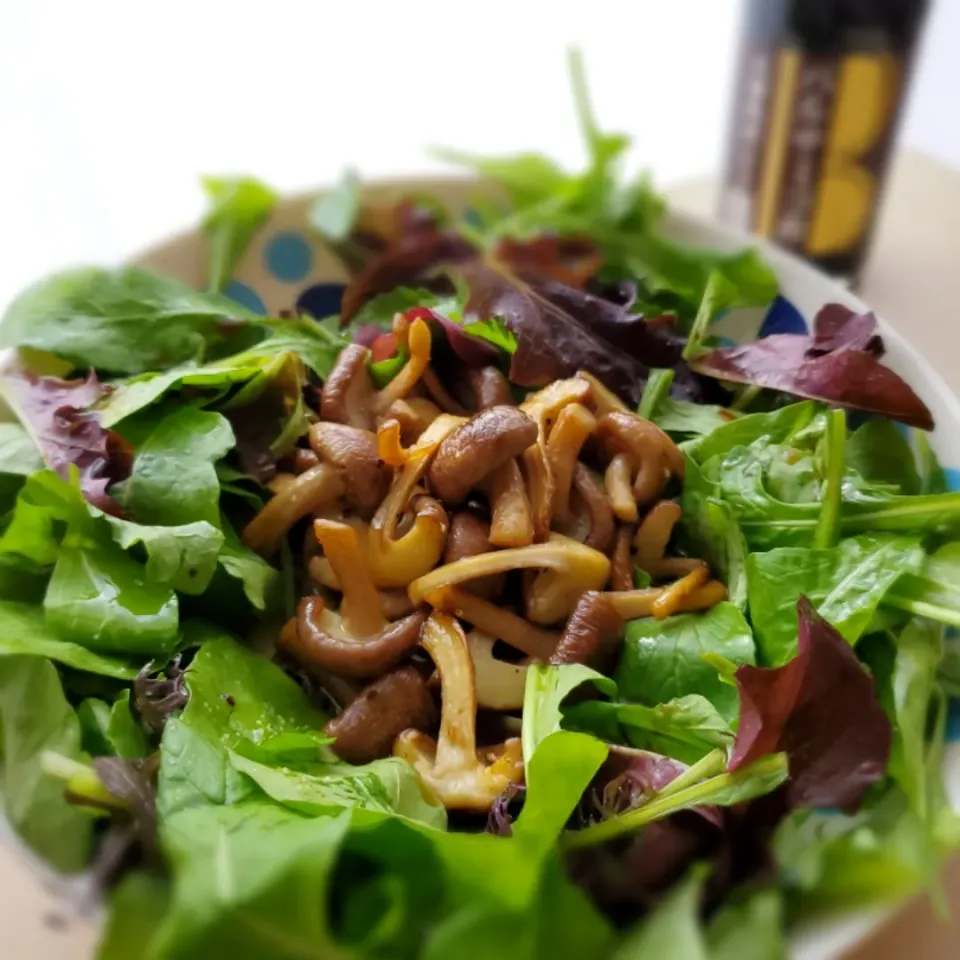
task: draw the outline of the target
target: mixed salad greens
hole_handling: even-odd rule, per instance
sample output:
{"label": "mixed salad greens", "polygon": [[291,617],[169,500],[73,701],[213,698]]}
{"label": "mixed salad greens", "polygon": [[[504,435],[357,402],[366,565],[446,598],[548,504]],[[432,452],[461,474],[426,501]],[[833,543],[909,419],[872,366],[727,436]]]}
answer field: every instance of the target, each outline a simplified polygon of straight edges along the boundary
{"label": "mixed salad greens", "polygon": [[[418,196],[388,208],[365,205],[354,176],[316,202],[311,222],[351,271],[338,317],[258,316],[219,293],[278,198],[254,179],[208,180],[209,289],[200,292],[139,267],[73,270],[41,281],[13,302],[0,325],[0,344],[17,349],[0,378],[0,392],[15,417],[0,425],[0,790],[4,814],[25,843],[61,873],[87,872],[109,905],[99,958],[372,958],[772,958],[784,955],[789,927],[812,914],[900,898],[927,884],[939,898],[938,867],[960,838],[941,778],[948,694],[960,692],[960,667],[944,654],[945,629],[960,626],[960,493],[950,493],[924,433],[934,422],[919,396],[885,365],[874,317],[826,305],[808,335],[782,334],[736,348],[714,342],[711,323],[741,306],[787,310],[773,274],[754,251],[729,254],[683,248],[660,234],[663,204],[646,180],[621,181],[618,164],[628,140],[596,129],[576,57],[573,83],[589,156],[586,171],[571,175],[538,154],[495,160],[448,154],[487,182],[465,215]],[[689,612],[629,619],[613,667],[527,662],[521,709],[512,715],[522,747],[522,783],[511,783],[483,815],[449,809],[402,755],[345,763],[327,732],[331,691],[275,645],[308,580],[300,555],[304,524],[266,549],[244,536],[318,421],[324,386],[350,342],[363,343],[370,381],[382,390],[402,374],[414,348],[403,332],[422,320],[433,332],[435,373],[496,366],[517,398],[582,371],[671,437],[683,453],[684,477],[667,489],[681,507],[670,551],[679,561],[705,557],[726,598]],[[650,589],[652,565],[634,562],[635,593]]]}

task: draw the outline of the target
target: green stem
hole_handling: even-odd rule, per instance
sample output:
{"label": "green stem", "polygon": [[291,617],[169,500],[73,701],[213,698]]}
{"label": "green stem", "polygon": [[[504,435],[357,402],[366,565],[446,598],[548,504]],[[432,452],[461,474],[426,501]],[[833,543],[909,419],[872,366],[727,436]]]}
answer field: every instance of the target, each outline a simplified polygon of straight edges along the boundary
{"label": "green stem", "polygon": [[592,160],[596,155],[596,146],[599,135],[588,92],[582,55],[579,49],[571,47],[568,51],[568,66],[577,117],[581,128],[581,132]]}
{"label": "green stem", "polygon": [[725,289],[730,286],[721,273],[714,269],[710,274],[694,321],[682,353],[683,359],[688,361],[696,358],[702,352],[702,343],[709,327],[714,318],[728,301],[729,291]]}
{"label": "green stem", "polygon": [[656,795],[657,799],[675,794],[703,780],[721,775],[725,771],[727,764],[726,750],[717,748],[690,767],[668,784]]}
{"label": "green stem", "polygon": [[652,419],[663,399],[669,394],[675,375],[674,369],[652,369],[651,370],[641,398],[637,413],[641,417],[648,420]]}
{"label": "green stem", "polygon": [[843,409],[829,411],[825,435],[825,451],[826,475],[822,490],[823,500],[821,511],[814,535],[814,547],[823,548],[835,546],[838,540],[843,481],[845,470],[846,416]]}
{"label": "green stem", "polygon": [[744,388],[733,401],[729,408],[736,411],[745,411],[748,406],[761,394],[763,387],[753,384]]}
{"label": "green stem", "polygon": [[[561,842],[567,849],[577,849],[597,845],[626,834],[634,832],[647,824],[684,809],[715,802],[720,795],[754,779],[764,783],[766,793],[776,785],[770,778],[776,777],[782,773],[779,782],[786,776],[785,757],[781,754],[773,754],[759,760],[747,767],[707,779],[666,796],[660,795],[642,806],[579,831],[572,831],[563,835]],[[750,799],[745,793],[738,801]]]}
{"label": "green stem", "polygon": [[107,790],[92,767],[53,751],[44,751],[41,756],[41,769],[47,775],[63,781],[67,793],[81,801],[86,801],[95,806],[113,809],[126,809],[125,804]]}

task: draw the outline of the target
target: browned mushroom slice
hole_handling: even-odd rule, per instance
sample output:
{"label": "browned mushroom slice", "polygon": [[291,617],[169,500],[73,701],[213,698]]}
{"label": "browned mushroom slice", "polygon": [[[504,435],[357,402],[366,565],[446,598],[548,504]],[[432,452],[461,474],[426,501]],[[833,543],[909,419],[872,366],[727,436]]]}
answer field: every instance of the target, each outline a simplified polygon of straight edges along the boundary
{"label": "browned mushroom slice", "polygon": [[344,496],[346,501],[363,515],[369,517],[382,501],[389,487],[391,479],[390,470],[379,458],[376,434],[371,431],[343,424],[321,421],[310,427],[309,442],[318,457],[338,470],[344,482]]}
{"label": "browned mushroom slice", "polygon": [[442,441],[427,472],[428,485],[444,503],[457,505],[489,473],[520,454],[537,439],[537,426],[532,420],[515,407],[502,405],[482,411],[453,431]]}
{"label": "browned mushroom slice", "polygon": [[574,471],[573,482],[574,493],[571,516],[566,523],[558,525],[559,531],[603,553],[607,553],[610,549],[615,535],[615,527],[614,516],[601,481],[594,472],[582,463],[577,463]]}
{"label": "browned mushroom slice", "polygon": [[317,465],[320,461],[316,454],[312,449],[300,447],[294,452],[294,469],[297,474],[303,473]]}
{"label": "browned mushroom slice", "polygon": [[475,401],[477,411],[500,405],[510,405],[512,401],[509,383],[501,371],[493,366],[478,367],[468,369],[468,379]]}
{"label": "browned mushroom slice", "polygon": [[625,622],[608,595],[594,591],[588,591],[581,596],[565,627],[562,638],[550,660],[551,664],[567,664],[574,663],[587,664],[597,669],[608,666],[618,642],[622,637]]}
{"label": "browned mushroom slice", "polygon": [[579,370],[576,377],[590,384],[591,390],[590,396],[592,405],[598,416],[614,412],[631,413],[628,407],[594,375],[584,370]]}
{"label": "browned mushroom slice", "polygon": [[623,526],[617,532],[615,544],[611,559],[611,568],[610,585],[614,591],[628,591],[633,589],[633,563],[631,555],[631,541],[634,533],[631,526]]}
{"label": "browned mushroom slice", "polygon": [[[490,541],[490,523],[467,510],[462,510],[452,517],[442,563],[449,564],[465,558],[490,552],[494,549]],[[505,574],[471,582],[468,588],[471,592],[488,599],[501,594],[505,583]]]}
{"label": "browned mushroom slice", "polygon": [[425,599],[435,608],[469,622],[477,629],[494,638],[499,639],[532,658],[546,662],[555,650],[560,638],[559,634],[535,626],[506,608],[495,605],[460,588],[451,587],[430,592]]}
{"label": "browned mushroom slice", "polygon": [[397,736],[407,729],[428,731],[434,727],[436,720],[436,705],[427,684],[415,667],[405,666],[388,673],[365,688],[344,710],[342,714],[326,723],[325,732],[336,738],[331,748],[336,755],[349,763],[362,764],[390,755]]}
{"label": "browned mushroom slice", "polygon": [[683,455],[670,438],[656,425],[631,413],[614,411],[601,416],[597,424],[596,434],[603,440],[612,456],[625,455],[636,472],[633,494],[638,503],[647,503],[658,497],[670,474],[683,478],[684,469]]}
{"label": "browned mushroom slice", "polygon": [[490,504],[491,514],[490,543],[496,547],[516,547],[527,546],[533,542],[533,522],[525,483],[516,459],[511,459],[488,474],[480,486],[481,491],[486,493]]}
{"label": "browned mushroom slice", "polygon": [[444,614],[434,612],[424,626],[422,645],[436,664],[441,684],[441,723],[437,741],[416,730],[405,731],[395,740],[394,753],[412,765],[427,788],[449,809],[487,812],[497,798],[510,784],[522,782],[523,759],[519,740],[509,740],[497,750],[487,749],[482,756],[476,748],[476,693],[474,667],[463,631],[456,620]]}
{"label": "browned mushroom slice", "polygon": [[298,521],[318,509],[324,504],[341,496],[345,488],[336,470],[328,465],[321,464],[298,476],[279,490],[243,530],[242,539],[246,546],[265,557],[270,556],[278,550],[285,536]]}
{"label": "browned mushroom slice", "polygon": [[596,420],[586,407],[578,403],[573,403],[561,409],[556,422],[549,433],[546,450],[548,462],[552,476],[553,495],[552,504],[552,518],[563,520],[568,517],[570,509],[570,497],[574,473],[582,447],[596,426]]}

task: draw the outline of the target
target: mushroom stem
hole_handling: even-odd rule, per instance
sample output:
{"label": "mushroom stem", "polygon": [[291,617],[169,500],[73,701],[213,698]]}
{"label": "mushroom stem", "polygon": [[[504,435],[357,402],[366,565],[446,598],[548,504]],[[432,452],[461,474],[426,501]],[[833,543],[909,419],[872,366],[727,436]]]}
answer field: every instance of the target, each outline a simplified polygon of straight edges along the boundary
{"label": "mushroom stem", "polygon": [[356,531],[346,524],[327,520],[314,520],[314,531],[342,591],[341,617],[349,630],[360,636],[372,635],[383,629],[385,621],[381,599],[373,580],[360,552]]}
{"label": "mushroom stem", "polygon": [[473,629],[466,637],[467,645],[473,662],[477,702],[479,707],[494,710],[518,710],[522,708],[524,699],[526,677],[528,665],[509,663],[495,658],[493,651],[495,641],[492,637]]}
{"label": "mushroom stem", "polygon": [[577,463],[574,473],[574,490],[582,502],[589,517],[590,529],[582,541],[585,545],[604,553],[608,551],[614,536],[614,515],[602,485],[597,475],[582,463]]}
{"label": "mushroom stem", "polygon": [[546,662],[555,650],[560,638],[559,634],[536,627],[523,618],[505,608],[497,606],[460,588],[450,587],[428,593],[426,600],[434,607],[468,622],[483,633],[500,640],[535,659]]}
{"label": "mushroom stem", "polygon": [[662,588],[647,588],[635,590],[606,592],[606,596],[623,619],[628,620],[643,618],[651,616],[654,602],[663,594]]}
{"label": "mushroom stem", "polygon": [[617,532],[615,544],[611,560],[611,572],[610,581],[613,591],[629,591],[633,589],[633,565],[630,551],[632,535],[632,529],[628,526],[622,526]]}
{"label": "mushroom stem", "polygon": [[611,459],[605,474],[605,484],[607,496],[614,514],[622,521],[629,523],[635,523],[638,517],[637,504],[634,495],[631,478],[632,470],[630,461],[625,454],[617,454]]}
{"label": "mushroom stem", "polygon": [[422,380],[424,386],[432,399],[444,412],[461,417],[469,417],[469,412],[450,393],[443,384],[431,365],[425,370]]}
{"label": "mushroom stem", "polygon": [[481,485],[481,489],[485,491],[490,502],[491,516],[490,544],[496,547],[522,547],[533,543],[533,525],[530,505],[522,475],[516,459],[512,459],[490,473]]}
{"label": "mushroom stem", "polygon": [[626,405],[596,377],[587,371],[579,370],[576,376],[589,384],[591,388],[591,394],[594,408],[599,416],[614,412],[631,413]]}
{"label": "mushroom stem", "polygon": [[270,556],[278,550],[283,539],[292,527],[302,518],[311,513],[325,503],[343,495],[343,484],[336,470],[325,464],[319,464],[299,476],[270,500],[243,530],[242,541],[248,547],[264,557]]}
{"label": "mushroom stem", "polygon": [[485,812],[509,784],[519,782],[524,774],[520,741],[510,739],[500,748],[485,748],[481,756],[476,747],[476,694],[474,666],[463,631],[455,619],[441,613],[435,613],[427,620],[422,643],[436,665],[441,685],[441,724],[437,742],[415,730],[404,731],[395,742],[394,753],[412,764],[426,786],[449,808]]}
{"label": "mushroom stem", "polygon": [[594,429],[597,421],[583,404],[575,403],[562,408],[547,440],[547,457],[553,481],[552,515],[562,520],[568,517],[570,508],[570,494],[574,471],[583,445]]}
{"label": "mushroom stem", "polygon": [[[424,398],[414,397],[406,397],[391,404],[384,414],[385,418],[397,421],[402,435],[407,443],[414,443],[442,412],[438,406],[431,401]],[[397,466],[402,465],[398,463],[390,465]]]}
{"label": "mushroom stem", "polygon": [[435,569],[411,582],[408,589],[412,602],[420,604],[427,594],[434,590],[493,574],[519,569],[544,569],[558,572],[566,582],[581,585],[579,589],[596,589],[604,584],[609,574],[609,560],[604,554],[554,533],[548,543],[504,550],[464,559]]}
{"label": "mushroom stem", "polygon": [[659,598],[652,605],[652,615],[658,619],[663,619],[680,611],[685,600],[699,587],[705,584],[709,575],[709,569],[704,562],[699,567],[679,580],[664,588]]}
{"label": "mushroom stem", "polygon": [[673,500],[663,500],[653,506],[644,518],[637,531],[634,542],[636,563],[643,569],[648,569],[648,564],[662,560],[674,528],[681,516],[681,507]]}

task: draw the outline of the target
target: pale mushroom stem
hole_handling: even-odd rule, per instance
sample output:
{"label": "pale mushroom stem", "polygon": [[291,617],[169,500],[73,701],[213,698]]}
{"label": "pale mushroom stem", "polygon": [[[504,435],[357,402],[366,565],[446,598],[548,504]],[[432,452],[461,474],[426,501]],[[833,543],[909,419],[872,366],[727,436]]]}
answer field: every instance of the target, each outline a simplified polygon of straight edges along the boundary
{"label": "pale mushroom stem", "polygon": [[648,564],[662,560],[674,528],[681,516],[681,507],[673,500],[664,500],[653,506],[644,518],[637,531],[634,541],[636,564],[645,570]]}
{"label": "pale mushroom stem", "polygon": [[571,487],[575,468],[583,445],[595,427],[596,420],[587,408],[577,402],[562,409],[547,441],[547,457],[553,480],[552,514],[562,521],[569,516]]}
{"label": "pale mushroom stem", "polygon": [[490,473],[482,485],[489,499],[491,511],[490,543],[497,547],[519,547],[532,544],[534,536],[531,509],[522,475],[516,459],[507,462]]}
{"label": "pale mushroom stem", "polygon": [[265,557],[277,552],[284,538],[297,521],[319,508],[323,504],[342,495],[344,490],[340,476],[334,468],[325,464],[320,464],[298,476],[275,495],[243,530],[242,541],[246,546]]}
{"label": "pale mushroom stem", "polygon": [[386,623],[383,612],[382,600],[360,552],[356,531],[349,525],[327,520],[315,520],[314,525],[315,534],[342,589],[341,617],[358,636],[370,636],[383,630]]}
{"label": "pale mushroom stem", "polygon": [[597,589],[597,579],[602,586],[609,574],[609,560],[604,554],[555,533],[549,542],[520,548],[508,549],[463,559],[437,568],[412,582],[408,589],[411,600],[416,604],[421,603],[427,594],[434,590],[493,574],[532,568],[555,570],[571,580],[582,584],[582,589]]}
{"label": "pale mushroom stem", "polygon": [[617,454],[611,460],[605,473],[605,487],[610,504],[615,515],[622,521],[629,523],[637,522],[638,510],[632,486],[631,465],[628,457],[623,454]]}
{"label": "pale mushroom stem", "polygon": [[665,588],[660,597],[652,604],[652,613],[655,618],[662,619],[672,615],[680,610],[685,600],[699,587],[706,583],[710,571],[704,562],[699,567],[684,577]]}
{"label": "pale mushroom stem", "polygon": [[472,624],[477,629],[488,635],[498,639],[533,658],[546,662],[555,650],[560,638],[559,634],[537,627],[508,609],[496,605],[462,589],[451,587],[430,592],[425,599],[435,608],[454,615]]}
{"label": "pale mushroom stem", "polygon": [[441,718],[434,770],[437,775],[443,776],[444,772],[462,769],[469,765],[476,765],[476,696],[474,668],[464,632],[454,617],[436,612],[426,621],[420,643],[436,665],[441,685]]}

